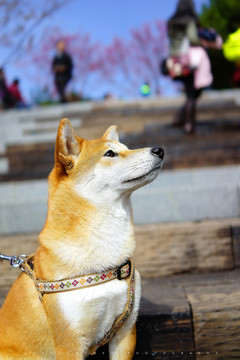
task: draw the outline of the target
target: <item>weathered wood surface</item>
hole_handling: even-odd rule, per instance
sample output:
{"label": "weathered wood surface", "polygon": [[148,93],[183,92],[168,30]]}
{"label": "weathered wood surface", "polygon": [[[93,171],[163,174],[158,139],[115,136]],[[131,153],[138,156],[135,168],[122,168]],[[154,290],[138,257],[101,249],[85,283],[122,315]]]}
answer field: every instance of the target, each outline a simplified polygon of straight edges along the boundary
{"label": "weathered wood surface", "polygon": [[191,310],[182,287],[178,286],[169,286],[165,283],[165,279],[160,280],[159,283],[155,283],[150,279],[145,279],[142,283],[142,300],[140,309],[140,313],[142,317],[141,323],[138,324],[138,330],[139,334],[138,339],[138,347],[141,352],[146,351],[146,339],[149,346],[149,352],[152,351],[157,353],[170,352],[187,352],[194,351],[193,330],[191,320]]}
{"label": "weathered wood surface", "polygon": [[[134,360],[152,359],[177,360],[239,360],[240,343],[239,316],[240,309],[239,304],[240,289],[239,285],[240,269],[235,270],[205,274],[188,274],[162,278],[142,279],[143,295],[142,304],[138,321],[138,340]],[[107,347],[99,350],[98,354],[93,359],[107,359]]]}
{"label": "weathered wood surface", "polygon": [[201,355],[210,352],[212,355],[211,359],[217,360],[228,359],[226,360],[236,359],[240,359],[240,333],[239,329],[240,321],[240,285],[239,281],[227,283],[218,284],[214,286],[207,284],[200,286],[186,287],[186,293],[192,308],[194,328],[194,335],[196,347],[199,354],[197,354],[197,359],[202,359],[203,355]]}
{"label": "weathered wood surface", "polygon": [[240,219],[227,220],[205,221],[197,223],[189,222],[185,223],[142,225],[136,226],[136,238],[137,244],[135,254],[135,263],[143,277],[152,277],[163,276],[187,272],[196,272],[224,270],[234,268],[234,263],[231,230],[231,226],[239,226]]}
{"label": "weathered wood surface", "polygon": [[[240,226],[240,219],[226,219],[228,220],[205,221],[197,223],[192,222],[182,223],[140,225],[135,227],[136,239],[135,263],[143,278],[149,277],[168,276],[179,273],[204,272],[232,269],[240,263],[239,255],[240,238],[238,242],[235,234],[234,242],[231,237],[235,230]],[[37,239],[39,234],[25,234],[27,235],[5,236],[0,236],[0,252],[9,255],[31,254],[34,253],[38,245]],[[7,290],[18,275],[18,270],[10,268],[9,263],[4,261],[0,263],[0,302],[1,300],[1,292],[4,297]]]}
{"label": "weathered wood surface", "polygon": [[[161,359],[168,359],[194,360],[194,344],[191,311],[189,304],[181,287],[165,287],[164,289],[160,286],[152,288],[151,281],[146,280],[143,285],[143,291],[139,317],[137,323],[137,343],[134,360]],[[107,346],[99,350],[95,356],[88,358],[95,360],[108,360],[108,351]]]}
{"label": "weathered wood surface", "polygon": [[[235,360],[240,358],[240,333],[239,329],[240,313],[240,284],[239,280],[240,276],[240,269],[228,271],[202,274],[192,274],[178,275],[164,278],[142,279],[142,286],[154,297],[154,293],[158,288],[164,294],[169,293],[169,304],[172,298],[171,289],[183,289],[191,310],[194,334],[194,352],[196,360]],[[164,303],[166,297],[160,295],[160,300],[162,297]],[[180,352],[176,358],[181,360]]]}

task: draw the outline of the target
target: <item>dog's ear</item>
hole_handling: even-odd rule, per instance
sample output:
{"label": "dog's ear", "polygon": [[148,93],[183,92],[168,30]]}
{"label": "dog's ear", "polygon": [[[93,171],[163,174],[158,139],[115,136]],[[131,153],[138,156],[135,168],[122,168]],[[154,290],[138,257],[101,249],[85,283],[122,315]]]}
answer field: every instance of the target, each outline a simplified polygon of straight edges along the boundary
{"label": "dog's ear", "polygon": [[119,141],[119,136],[117,130],[117,126],[110,126],[104,134],[103,137],[103,139],[117,141]]}
{"label": "dog's ear", "polygon": [[60,160],[60,162],[64,167],[67,170],[71,169],[74,165],[73,156],[79,155],[80,151],[80,139],[77,138],[75,134],[72,126],[70,122],[67,118],[63,118],[60,122],[57,135],[55,155],[55,161],[57,165]]}

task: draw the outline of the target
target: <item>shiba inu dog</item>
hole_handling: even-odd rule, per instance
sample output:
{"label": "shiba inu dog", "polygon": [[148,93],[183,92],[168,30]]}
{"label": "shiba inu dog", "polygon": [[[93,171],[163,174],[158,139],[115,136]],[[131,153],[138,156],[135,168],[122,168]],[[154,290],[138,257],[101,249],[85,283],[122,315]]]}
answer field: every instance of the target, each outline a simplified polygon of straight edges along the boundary
{"label": "shiba inu dog", "polygon": [[[32,260],[31,270],[22,272],[13,285],[0,311],[0,359],[38,360],[57,359],[83,360],[95,351],[112,328],[114,323],[119,320],[113,334],[109,335],[109,352],[111,360],[129,360],[133,357],[136,341],[136,329],[135,325],[139,306],[141,289],[139,273],[135,270],[131,259],[135,245],[130,196],[133,191],[153,181],[157,176],[162,166],[164,153],[161,147],[130,150],[124,145],[120,143],[115,126],[110,127],[101,139],[88,141],[76,136],[68,119],[62,119],[59,126],[55,152],[55,165],[49,177],[49,195],[47,220],[39,238],[39,246]],[[81,289],[64,291],[64,287],[73,287],[86,284]],[[94,281],[104,281],[100,284],[87,284]],[[121,275],[124,268],[127,276]],[[131,309],[126,309],[127,302]],[[40,278],[43,283],[36,282]]]}

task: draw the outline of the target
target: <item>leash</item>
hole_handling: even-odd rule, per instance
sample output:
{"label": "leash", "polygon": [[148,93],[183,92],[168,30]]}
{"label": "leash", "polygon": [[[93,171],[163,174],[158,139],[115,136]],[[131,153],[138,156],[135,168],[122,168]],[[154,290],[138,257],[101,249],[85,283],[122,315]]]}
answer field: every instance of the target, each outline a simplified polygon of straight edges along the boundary
{"label": "leash", "polygon": [[11,267],[16,268],[21,267],[21,265],[26,261],[24,260],[28,257],[25,255],[21,255],[17,257],[15,256],[7,256],[3,254],[0,254],[0,261],[7,260],[5,261],[9,261]]}

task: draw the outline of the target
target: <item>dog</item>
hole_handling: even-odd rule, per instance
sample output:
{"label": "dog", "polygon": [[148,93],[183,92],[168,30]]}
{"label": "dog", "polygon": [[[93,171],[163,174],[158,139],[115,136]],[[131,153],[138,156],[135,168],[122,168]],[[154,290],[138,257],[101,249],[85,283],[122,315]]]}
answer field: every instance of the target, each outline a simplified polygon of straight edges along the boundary
{"label": "dog", "polygon": [[[159,147],[130,150],[120,142],[116,127],[112,125],[100,139],[88,141],[76,136],[69,119],[62,119],[59,125],[55,150],[55,165],[49,176],[49,188],[48,211],[45,225],[39,237],[39,246],[35,254],[21,265],[22,272],[12,286],[0,311],[0,359],[42,360],[55,359],[84,360],[89,354],[93,354],[99,346],[109,341],[109,355],[111,360],[131,360],[134,354],[136,343],[136,323],[141,293],[140,277],[131,260],[135,247],[132,213],[130,197],[133,191],[153,181],[159,173],[163,163],[164,151]],[[62,287],[92,280],[95,275],[95,279],[105,278],[101,284],[92,284],[75,290],[63,291]],[[115,268],[115,278],[107,280],[106,276],[113,273]],[[53,288],[55,292],[49,293]]]}

